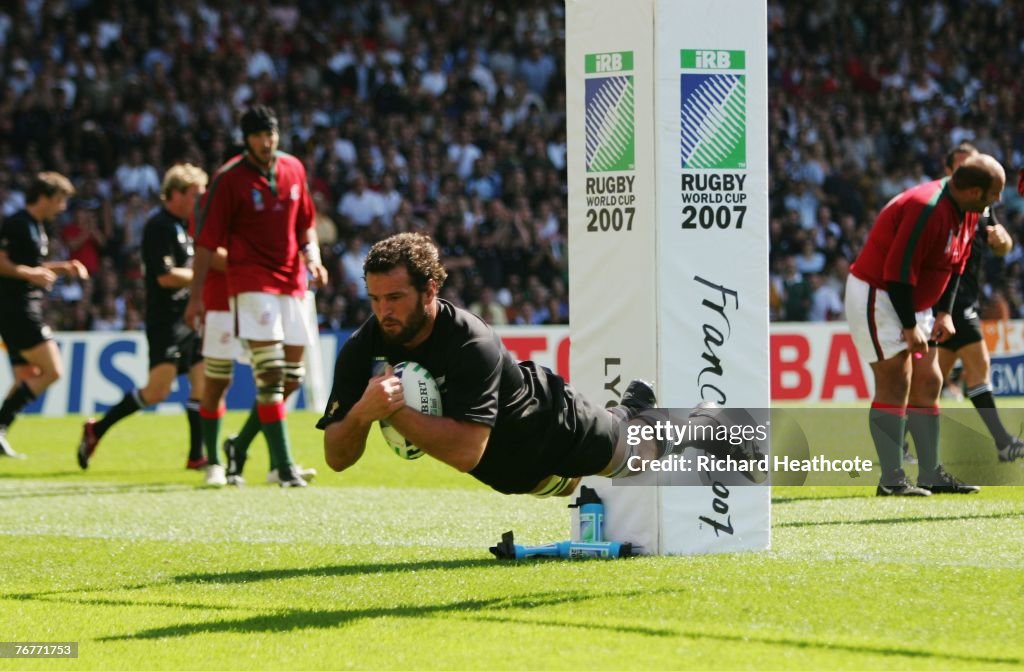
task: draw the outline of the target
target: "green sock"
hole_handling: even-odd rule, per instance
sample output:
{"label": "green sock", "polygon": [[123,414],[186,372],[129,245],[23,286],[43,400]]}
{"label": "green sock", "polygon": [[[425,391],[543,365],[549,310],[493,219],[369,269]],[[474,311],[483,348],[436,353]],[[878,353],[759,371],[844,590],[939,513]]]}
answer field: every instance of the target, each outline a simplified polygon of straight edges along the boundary
{"label": "green sock", "polygon": [[869,412],[869,423],[871,435],[876,448],[883,477],[888,474],[898,470],[902,467],[902,450],[904,430],[906,417],[901,414],[896,414],[893,408],[880,408],[872,407]]}
{"label": "green sock", "polygon": [[[234,440],[235,446],[242,454],[246,454],[251,443],[261,431],[261,424],[256,404],[254,404],[243,425],[240,429]],[[271,451],[271,468],[274,468],[274,458],[273,451]]]}
{"label": "green sock", "polygon": [[235,444],[243,449],[247,449],[251,443],[261,430],[261,424],[256,405],[254,404],[243,425],[235,438]]}
{"label": "green sock", "polygon": [[[199,411],[200,405],[199,399],[189,398],[186,404],[186,412],[190,436],[189,447],[190,445],[189,460],[198,460],[202,457],[204,444],[202,437],[201,416]],[[219,463],[214,459],[209,459],[207,463]]]}
{"label": "green sock", "polygon": [[218,446],[219,433],[222,419],[222,415],[218,413],[216,416],[210,416],[214,413],[209,413],[201,409],[200,412],[200,421],[202,440],[210,464],[219,464]]}
{"label": "green sock", "polygon": [[258,410],[263,432],[268,444],[271,455],[271,460],[279,471],[289,467],[293,464],[287,432],[286,416],[283,402],[260,406]]}
{"label": "green sock", "polygon": [[907,422],[914,441],[919,463],[919,481],[927,482],[929,477],[933,474],[939,465],[939,419],[938,408],[913,408],[908,408]]}

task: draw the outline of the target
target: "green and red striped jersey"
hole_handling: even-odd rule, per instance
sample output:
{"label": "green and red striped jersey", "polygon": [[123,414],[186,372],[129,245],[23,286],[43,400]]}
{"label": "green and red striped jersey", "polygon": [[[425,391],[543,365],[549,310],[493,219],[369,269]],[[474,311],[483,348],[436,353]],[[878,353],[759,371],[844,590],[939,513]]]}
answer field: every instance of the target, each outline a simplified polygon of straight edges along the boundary
{"label": "green and red striped jersey", "polygon": [[265,174],[243,154],[230,159],[215,175],[197,216],[197,244],[211,250],[221,247],[228,249],[227,288],[230,296],[245,292],[257,292],[301,296],[307,288],[306,267],[301,257],[299,240],[305,238],[304,232],[315,224],[315,209],[307,187],[305,168],[297,158],[283,152],[277,152],[269,170]]}
{"label": "green and red striped jersey", "polygon": [[913,305],[915,311],[930,309],[938,302],[953,274],[961,274],[971,253],[971,246],[979,218],[979,213],[961,211],[949,193],[947,177],[912,187],[892,199],[880,212],[862,250],[851,268],[851,273],[877,289],[886,290],[889,282],[902,282],[913,286]]}

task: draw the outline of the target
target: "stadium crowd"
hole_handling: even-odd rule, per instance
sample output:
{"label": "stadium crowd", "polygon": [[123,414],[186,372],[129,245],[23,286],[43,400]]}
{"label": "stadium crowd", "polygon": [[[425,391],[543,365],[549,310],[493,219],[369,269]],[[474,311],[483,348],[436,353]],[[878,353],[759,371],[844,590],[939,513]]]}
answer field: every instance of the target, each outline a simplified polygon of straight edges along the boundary
{"label": "stadium crowd", "polygon": [[[43,168],[71,176],[78,193],[50,236],[52,257],[78,259],[91,271],[90,282],[59,283],[49,297],[47,322],[64,330],[139,329],[143,302],[139,246],[141,226],[158,201],[159,177],[175,161],[188,160],[212,172],[239,147],[237,116],[246,105],[260,103],[276,108],[281,124],[281,148],[305,162],[319,212],[318,230],[331,280],[317,295],[322,329],[355,327],[370,314],[360,269],[370,244],[394,232],[421,231],[437,239],[451,276],[441,296],[470,308],[495,325],[568,322],[566,162],[563,4],[555,0],[455,0],[428,3],[405,0],[156,1],[19,0],[0,9],[0,213],[6,217],[23,206],[26,180]],[[945,152],[962,139],[997,157],[1010,171],[1024,164],[1024,123],[1020,77],[1024,56],[1024,6],[1001,0],[875,1],[855,3],[792,0],[769,2],[771,318],[791,320],[841,319],[846,273],[879,209],[890,197],[916,182],[940,176]],[[1024,316],[1020,245],[1007,258],[987,264],[986,317]],[[1000,218],[1019,243],[1024,203],[1008,188]]]}

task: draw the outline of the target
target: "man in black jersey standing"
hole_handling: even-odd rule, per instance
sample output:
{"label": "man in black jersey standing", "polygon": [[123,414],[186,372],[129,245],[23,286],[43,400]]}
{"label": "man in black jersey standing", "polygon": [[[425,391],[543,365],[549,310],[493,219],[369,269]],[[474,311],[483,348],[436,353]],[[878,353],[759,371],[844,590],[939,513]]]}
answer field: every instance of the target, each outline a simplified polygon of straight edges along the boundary
{"label": "man in black jersey standing", "polygon": [[61,377],[63,371],[59,351],[53,339],[51,330],[42,320],[42,293],[50,289],[58,275],[79,279],[88,279],[89,273],[80,261],[46,261],[48,240],[44,225],[66,209],[67,201],[76,191],[66,176],[53,172],[43,172],[36,176],[27,191],[25,208],[5,219],[0,227],[0,335],[7,348],[13,371],[14,382],[0,408],[0,457],[22,457],[10,444],[7,436],[8,428],[21,410]]}
{"label": "man in black jersey standing", "polygon": [[142,253],[145,270],[146,300],[146,333],[149,351],[149,374],[145,388],[131,390],[98,421],[91,418],[85,422],[77,453],[79,467],[86,469],[100,439],[115,423],[148,406],[161,402],[169,395],[173,382],[179,374],[188,373],[191,393],[187,409],[190,431],[190,451],[186,467],[200,470],[206,463],[203,456],[198,410],[198,399],[202,393],[203,369],[197,334],[185,324],[183,318],[191,284],[193,249],[187,223],[209,179],[204,170],[190,164],[178,164],[166,171],[161,190],[162,207],[145,223],[142,239]]}
{"label": "man in black jersey standing", "polygon": [[[325,461],[335,472],[351,467],[363,454],[371,423],[383,419],[424,452],[506,494],[528,493],[541,496],[570,496],[583,475],[625,476],[633,473],[626,468],[630,458],[660,459],[667,446],[654,444],[630,447],[620,436],[621,424],[656,405],[653,387],[637,379],[629,384],[618,406],[606,410],[591,403],[554,373],[529,361],[517,363],[492,328],[476,316],[437,297],[446,275],[435,244],[423,234],[401,233],[374,244],[363,265],[373,315],[346,342],[339,353],[331,396],[318,428],[324,429]],[[415,361],[427,369],[437,381],[442,397],[443,416],[428,416],[406,406],[402,386],[390,367],[402,361]],[[704,449],[719,457],[754,458],[751,444],[735,445],[726,441],[692,446]],[[717,423],[714,413],[701,408],[690,415],[694,422]]]}
{"label": "man in black jersey standing", "polygon": [[[943,378],[947,380],[957,359],[963,361],[963,373],[967,396],[978,411],[994,440],[1000,461],[1008,462],[1024,457],[1024,441],[1006,431],[996,409],[990,377],[990,355],[982,334],[979,316],[982,267],[987,245],[996,256],[1004,256],[1012,247],[1012,239],[988,207],[982,216],[967,265],[960,279],[951,314],[955,331],[953,336],[938,344],[938,359]],[[946,170],[949,175],[969,156],[979,152],[972,144],[964,142],[947,153]]]}

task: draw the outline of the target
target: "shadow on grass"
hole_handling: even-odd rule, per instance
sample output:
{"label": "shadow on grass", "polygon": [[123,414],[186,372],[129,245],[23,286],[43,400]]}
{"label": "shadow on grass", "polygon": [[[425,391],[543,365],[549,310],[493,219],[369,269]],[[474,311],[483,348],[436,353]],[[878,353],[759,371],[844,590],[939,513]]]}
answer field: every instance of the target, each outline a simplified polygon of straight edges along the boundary
{"label": "shadow on grass", "polygon": [[[13,600],[57,603],[71,605],[96,606],[154,607],[208,611],[226,610],[237,611],[238,607],[234,606],[214,605],[206,603],[197,603],[166,601],[151,601],[123,599],[114,599],[103,597],[69,597],[69,593],[53,592],[42,592],[40,593],[29,593],[2,595],[0,597]],[[86,590],[75,590],[79,593]]]}
{"label": "shadow on grass", "polygon": [[782,637],[771,637],[746,634],[728,634],[682,630],[638,625],[611,625],[589,622],[583,623],[556,621],[523,620],[507,617],[503,618],[484,615],[468,618],[477,621],[492,621],[505,624],[518,624],[528,626],[544,626],[564,629],[577,628],[589,631],[606,631],[614,633],[631,633],[645,636],[717,641],[727,643],[756,644],[801,649],[811,649],[931,660],[937,663],[945,661],[1019,665],[1024,662],[1024,657],[995,657],[980,655],[968,655],[935,650],[878,645],[859,645],[819,640]]}
{"label": "shadow on grass", "polygon": [[[774,505],[783,505],[793,503],[818,502],[821,501],[843,501],[851,499],[865,498],[866,493],[852,488],[849,496],[830,496],[824,497],[811,495],[804,497],[795,496],[781,497],[772,497],[771,502]],[[873,489],[870,496],[874,496]]]}
{"label": "shadow on grass", "polygon": [[[104,591],[124,591],[147,590],[162,586],[188,584],[245,584],[305,577],[337,577],[440,570],[455,570],[471,568],[512,568],[543,563],[546,558],[539,557],[527,562],[500,562],[494,559],[434,560],[390,563],[322,566],[286,569],[251,570],[223,573],[195,573],[176,576],[166,580],[130,585],[103,587]],[[0,594],[0,598],[29,601],[44,600],[59,602],[104,605],[130,605],[136,602],[74,596],[99,590],[99,588],[79,589]],[[558,558],[550,558],[558,563],[566,560]],[[139,605],[162,605],[157,603],[147,604],[141,601]],[[186,604],[179,604],[183,607],[193,607]],[[195,608],[204,608],[200,604]],[[169,603],[163,605],[177,605]]]}
{"label": "shadow on grass", "polygon": [[497,613],[520,612],[597,600],[634,597],[648,599],[652,596],[679,594],[678,590],[637,590],[628,592],[589,594],[574,592],[553,592],[485,599],[470,599],[446,603],[357,609],[317,610],[294,609],[242,618],[180,624],[148,629],[131,634],[103,637],[101,641],[146,640],[214,633],[256,633],[286,631],[298,629],[325,629],[343,627],[363,620],[381,618],[416,618],[451,617],[507,625],[541,626],[563,629],[582,629],[590,632],[601,631],[617,634],[630,634],[668,639],[677,638],[698,641],[706,640],[732,644],[757,644],[792,649],[809,649],[927,660],[937,663],[960,663],[1021,664],[1024,658],[962,654],[948,651],[881,645],[862,645],[804,638],[759,636],[747,634],[728,634],[639,625],[523,619],[501,615]]}
{"label": "shadow on grass", "polygon": [[774,528],[853,525],[875,525],[898,524],[925,522],[945,522],[975,519],[995,519],[1024,518],[1024,513],[1016,512],[1004,512],[1006,513],[972,514],[941,516],[930,516],[926,515],[870,519],[848,520],[800,521],[773,524]]}
{"label": "shadow on grass", "polygon": [[152,483],[148,484],[134,483],[64,483],[39,487],[28,490],[22,489],[0,490],[0,500],[14,499],[45,498],[88,495],[111,495],[145,493],[163,493],[179,491],[192,491],[198,487],[192,485],[177,483]]}
{"label": "shadow on grass", "polygon": [[28,479],[45,480],[69,478],[75,476],[86,476],[82,470],[69,470],[67,471],[46,471],[24,472],[6,472],[0,473],[0,480],[24,480]]}
{"label": "shadow on grass", "polygon": [[[585,594],[576,592],[553,592],[485,599],[471,599],[447,603],[354,609],[322,610],[290,609],[275,613],[242,618],[182,624],[148,629],[132,634],[99,638],[100,641],[140,640],[169,638],[212,633],[247,633],[276,632],[303,629],[328,629],[342,627],[361,620],[383,618],[417,618],[477,613],[482,610],[495,609],[520,611],[614,597],[644,597],[652,591],[637,592]],[[664,590],[659,593],[675,593],[675,590]]]}
{"label": "shadow on grass", "polygon": [[[137,468],[115,470],[108,468],[92,468],[85,470],[76,467],[65,470],[30,470],[20,471],[16,470],[0,472],[0,479],[36,479],[40,480],[61,479],[71,477],[80,477],[85,480],[104,477],[152,477],[156,475],[171,477],[182,475],[186,476],[190,473],[174,468],[159,468],[155,466],[151,468],[141,466]],[[75,459],[69,459],[70,463],[75,464]],[[0,464],[12,462],[0,460]],[[198,473],[202,471],[192,471]]]}
{"label": "shadow on grass", "polygon": [[260,570],[249,570],[224,573],[195,573],[176,576],[170,579],[170,584],[191,583],[239,584],[307,577],[338,577],[358,575],[398,573],[434,570],[446,570],[517,565],[516,562],[500,562],[492,559],[430,560],[407,562],[368,564],[344,564],[340,565]]}

